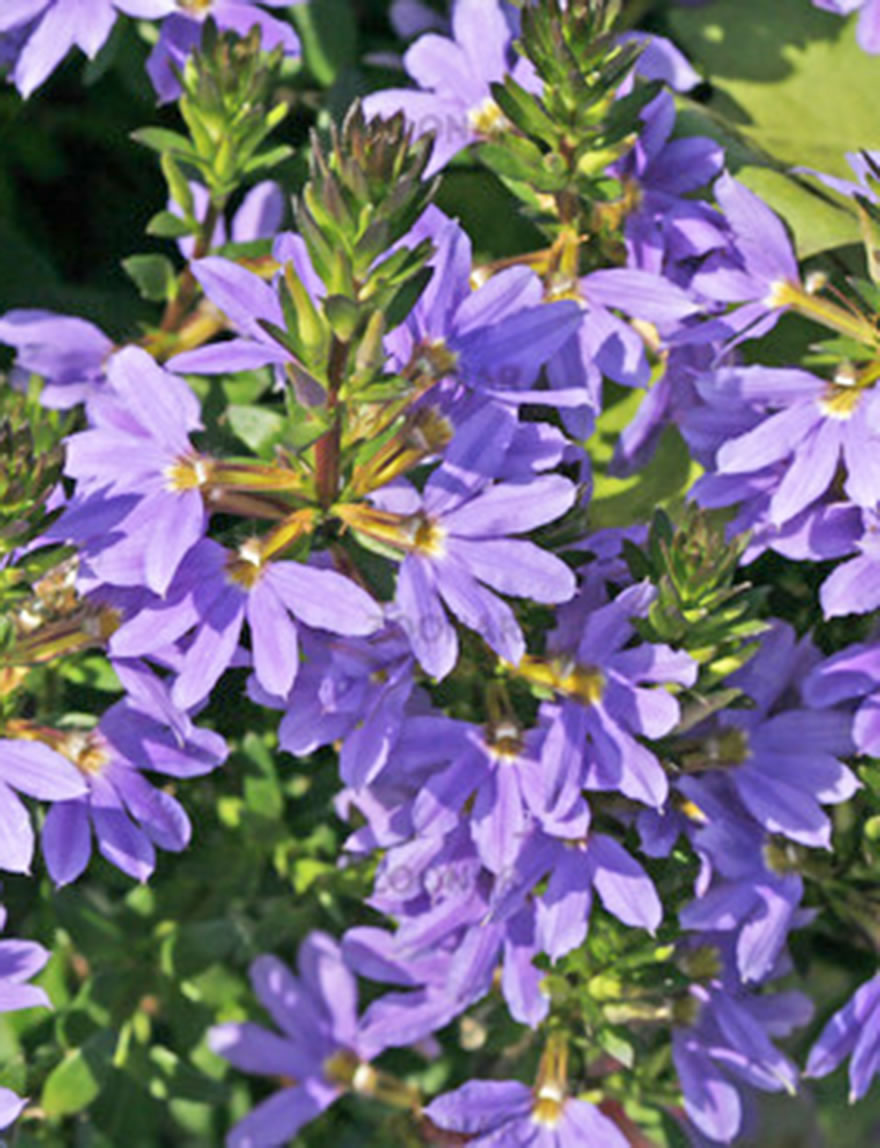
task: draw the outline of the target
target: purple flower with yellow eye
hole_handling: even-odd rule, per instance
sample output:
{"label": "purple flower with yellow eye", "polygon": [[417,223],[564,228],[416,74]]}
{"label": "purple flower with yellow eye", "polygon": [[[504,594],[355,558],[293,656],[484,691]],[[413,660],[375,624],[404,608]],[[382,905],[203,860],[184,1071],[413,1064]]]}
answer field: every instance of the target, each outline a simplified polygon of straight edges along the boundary
{"label": "purple flower with yellow eye", "polygon": [[374,1094],[382,1076],[369,1063],[384,1047],[371,1039],[357,1013],[357,984],[336,942],[325,933],[311,932],[300,945],[297,975],[279,960],[270,954],[257,957],[249,972],[254,992],[280,1031],[276,1032],[252,1022],[222,1024],[209,1031],[210,1048],[240,1070],[293,1081],[260,1103],[232,1129],[226,1141],[227,1148],[280,1148],[347,1091],[368,1095]]}
{"label": "purple flower with yellow eye", "polygon": [[202,776],[226,760],[226,745],[218,733],[194,727],[187,714],[176,709],[168,695],[167,687],[141,664],[117,662],[114,667],[129,695],[107,711],[93,731],[55,732],[52,741],[58,764],[71,762],[84,778],[88,790],[83,797],[55,802],[47,814],[42,833],[42,847],[50,875],[59,887],[78,879],[90,860],[93,835],[103,857],[134,879],[145,881],[154,870],[156,847],[178,853],[188,845],[192,831],[186,812],[173,796],[153,786],[142,773],[145,769],[178,778]]}
{"label": "purple flower with yellow eye", "polygon": [[491,95],[491,83],[502,81],[509,72],[528,91],[540,91],[541,84],[530,61],[512,54],[513,30],[501,0],[456,0],[452,15],[452,39],[432,33],[421,36],[407,51],[404,57],[405,68],[422,90],[388,89],[368,95],[363,102],[366,115],[387,117],[401,111],[413,125],[417,135],[435,132],[434,148],[425,174],[430,175],[440,170],[456,154],[475,140],[489,138],[505,126],[506,120]]}
{"label": "purple flower with yellow eye", "polygon": [[[78,542],[95,578],[117,585],[145,585],[160,595],[166,591],[182,558],[204,533],[207,521],[201,490],[208,476],[208,462],[197,455],[188,433],[201,428],[199,401],[185,382],[160,368],[148,353],[137,347],[127,347],[109,360],[106,386],[89,407],[91,427],[67,439],[65,472],[77,480],[76,496],[67,513],[50,528],[51,539]],[[115,520],[109,529],[107,515]]]}
{"label": "purple flower with yellow eye", "polygon": [[729,244],[723,249],[711,253],[691,280],[690,287],[717,305],[740,304],[736,309],[682,333],[678,342],[706,342],[721,338],[735,342],[765,334],[775,326],[781,314],[801,291],[799,270],[793,248],[782,222],[760,198],[726,172],[714,183],[714,196],[721,209],[728,232]]}
{"label": "purple flower with yellow eye", "polygon": [[528,532],[563,515],[575,501],[576,488],[564,477],[544,474],[524,483],[506,482],[491,484],[469,466],[469,459],[476,451],[482,467],[492,470],[487,455],[503,463],[507,443],[493,443],[493,410],[486,406],[460,430],[450,445],[443,464],[429,478],[421,495],[407,484],[386,487],[375,493],[378,511],[358,507],[348,520],[351,526],[401,549],[405,555],[400,567],[395,598],[396,612],[420,664],[432,676],[443,679],[454,667],[458,653],[458,640],[447,609],[469,628],[477,632],[495,652],[512,663],[518,662],[525,652],[524,637],[512,611],[493,591],[546,603],[559,603],[571,598],[575,588],[574,575],[560,559],[528,541],[508,536]]}
{"label": "purple flower with yellow eye", "polygon": [[475,289],[471,287],[472,245],[469,237],[459,224],[431,204],[403,240],[408,246],[430,238],[435,248],[428,265],[435,272],[405,321],[386,336],[385,345],[396,369],[439,379],[452,376],[467,387],[512,399],[532,386],[542,365],[580,328],[582,312],[572,300],[545,304],[541,280],[532,270],[521,266],[500,271]]}
{"label": "purple flower with yellow eye", "polygon": [[716,474],[747,482],[750,476],[778,468],[765,517],[772,525],[782,526],[821,498],[832,484],[842,463],[846,472],[844,491],[855,504],[873,509],[880,493],[880,437],[876,429],[880,412],[876,390],[845,380],[829,382],[802,370],[754,366],[730,369],[703,377],[696,382],[700,395],[710,406],[728,412],[739,406],[744,414],[757,411],[760,417],[755,425],[723,443],[716,453]]}
{"label": "purple flower with yellow eye", "polygon": [[378,629],[382,621],[380,608],[366,592],[338,572],[289,561],[263,561],[258,544],[244,544],[236,553],[206,538],[190,549],[169,588],[166,598],[144,607],[113,633],[109,649],[116,657],[138,657],[160,654],[164,648],[189,635],[190,640],[180,660],[171,696],[176,706],[186,710],[204,701],[237,652],[245,619],[250,629],[255,677],[264,692],[284,698],[293,686],[299,663],[296,619],[316,628],[362,637]]}
{"label": "purple flower with yellow eye", "polygon": [[519,670],[525,677],[556,690],[560,703],[545,708],[549,729],[543,750],[547,809],[569,809],[581,788],[618,791],[633,799],[660,808],[665,803],[669,789],[666,773],[655,755],[638,738],[659,738],[670,732],[679,720],[679,702],[666,688],[650,688],[666,684],[691,685],[696,679],[697,665],[689,655],[660,644],[632,643],[635,633],[631,618],[644,614],[653,600],[654,590],[643,582],[624,591],[611,602],[589,611],[576,634],[568,624],[560,627],[554,638],[551,659],[525,659]]}
{"label": "purple flower with yellow eye", "polygon": [[516,1081],[472,1080],[455,1091],[439,1097],[425,1108],[425,1114],[438,1128],[465,1134],[472,1148],[578,1148],[627,1148],[629,1142],[618,1127],[593,1104],[566,1095],[564,1088],[554,1081],[542,1083],[533,1088]]}

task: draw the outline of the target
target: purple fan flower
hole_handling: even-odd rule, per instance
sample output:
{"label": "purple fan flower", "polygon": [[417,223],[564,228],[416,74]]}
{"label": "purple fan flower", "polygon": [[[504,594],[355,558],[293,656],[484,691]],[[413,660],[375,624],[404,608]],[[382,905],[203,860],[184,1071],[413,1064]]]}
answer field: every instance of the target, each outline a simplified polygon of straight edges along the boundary
{"label": "purple fan flower", "polygon": [[427,31],[446,30],[447,21],[422,0],[392,0],[389,16],[392,25],[397,35],[404,39],[410,39]]}
{"label": "purple fan flower", "polygon": [[[702,934],[714,934],[708,940],[715,943],[726,937],[732,949],[738,975],[745,982],[761,982],[771,974],[785,946],[803,894],[803,881],[799,874],[790,872],[776,873],[770,866],[767,833],[749,816],[729,778],[712,774],[701,777],[685,777],[677,784],[690,816],[678,815],[702,863],[694,900],[682,909],[679,920],[684,928]],[[659,855],[667,855],[674,843],[667,835],[666,848]],[[645,829],[652,810],[640,819],[640,828]]]}
{"label": "purple fan flower", "polygon": [[58,886],[73,882],[85,869],[91,855],[93,833],[104,858],[136,880],[146,881],[155,868],[155,847],[180,853],[190,841],[191,827],[183,807],[171,795],[153,787],[140,772],[145,769],[181,778],[205,775],[226,760],[226,746],[219,734],[194,727],[187,715],[174,707],[163,683],[142,666],[117,662],[115,667],[129,695],[106,712],[94,731],[69,733],[57,739],[58,762],[72,761],[88,783],[85,797],[55,802],[47,815],[42,834],[43,851],[51,877]]}
{"label": "purple fan flower", "polygon": [[384,1047],[369,1039],[357,1017],[357,987],[335,941],[324,933],[312,932],[300,946],[297,976],[273,955],[260,956],[249,970],[254,991],[282,1033],[278,1034],[252,1022],[222,1024],[210,1030],[209,1041],[213,1051],[244,1072],[295,1080],[261,1103],[233,1128],[226,1141],[227,1148],[276,1148],[289,1142],[305,1124],[317,1117],[347,1090],[369,1095],[377,1077],[369,1063]]}
{"label": "purple fan flower", "polygon": [[9,382],[25,387],[31,373],[42,376],[45,381],[40,397],[41,404],[50,408],[67,409],[102,393],[105,376],[105,362],[113,350],[112,341],[95,326],[83,319],[37,310],[13,310],[0,317],[0,343],[15,347],[18,353]]}
{"label": "purple fan flower", "polygon": [[812,0],[816,7],[844,16],[858,11],[857,37],[859,45],[866,53],[875,54],[880,53],[880,0]]}
{"label": "purple fan flower", "polygon": [[0,869],[22,873],[29,873],[34,850],[34,837],[29,815],[15,790],[44,801],[59,801],[79,797],[87,792],[87,783],[77,768],[40,741],[4,738],[0,742]]}
{"label": "purple fan flower", "polygon": [[288,561],[262,561],[258,545],[245,544],[235,553],[206,538],[189,550],[164,599],[142,609],[114,632],[109,648],[116,657],[152,656],[191,632],[193,637],[181,660],[172,695],[175,704],[186,710],[204,701],[236,653],[243,624],[247,618],[251,636],[255,674],[259,685],[269,694],[285,698],[293,685],[299,662],[296,620],[335,633],[362,636],[372,633],[382,624],[381,610],[366,592],[338,572]]}
{"label": "purple fan flower", "polygon": [[452,157],[475,140],[488,138],[503,129],[506,121],[491,95],[490,83],[503,80],[508,71],[528,91],[539,91],[541,86],[530,62],[524,58],[515,59],[512,52],[512,28],[500,0],[456,0],[452,18],[453,40],[431,33],[421,36],[404,55],[405,69],[423,90],[389,89],[371,94],[363,101],[366,116],[390,116],[402,110],[418,135],[436,132],[434,149],[425,174],[430,175],[442,169]]}
{"label": "purple fan flower", "polygon": [[[39,1007],[51,1007],[51,1002],[43,990],[26,982],[44,967],[51,955],[41,946],[33,942],[9,939],[0,941],[0,1012]],[[28,1101],[6,1088],[0,1088],[0,1128],[6,1128],[19,1116]],[[6,923],[6,911],[0,907],[0,929]]]}
{"label": "purple fan flower", "polygon": [[481,861],[492,873],[503,874],[515,862],[531,825],[533,813],[530,807],[541,800],[540,734],[532,730],[523,738],[512,723],[502,722],[487,731],[474,727],[466,731],[461,748],[448,765],[433,771],[415,797],[412,811],[413,829],[419,837],[447,833],[462,820],[461,810],[467,804],[470,812],[465,819]]}
{"label": "purple fan flower", "polygon": [[429,238],[436,248],[428,264],[435,273],[404,323],[386,336],[385,345],[397,370],[414,371],[440,379],[451,375],[470,388],[507,398],[525,391],[534,383],[540,368],[581,325],[581,311],[572,300],[545,304],[542,283],[534,272],[524,267],[509,268],[494,275],[475,290],[471,290],[472,244],[464,230],[435,207],[430,205],[404,239],[408,246]]}
{"label": "purple fan flower", "polygon": [[761,410],[764,416],[753,428],[726,441],[717,452],[716,469],[720,475],[751,475],[784,462],[785,467],[768,505],[769,523],[780,527],[824,495],[834,480],[840,464],[846,465],[845,493],[858,505],[873,509],[880,493],[880,436],[875,429],[880,412],[876,391],[828,381],[796,369],[768,369],[757,366],[725,371],[721,385],[724,393],[716,400],[717,377],[707,376],[698,384],[702,396],[710,403],[729,404],[730,399]]}
{"label": "purple fan flower", "polygon": [[636,62],[636,72],[646,79],[659,81],[680,92],[686,92],[699,84],[702,79],[680,50],[667,38],[656,34],[634,31],[623,33],[618,39],[621,43],[634,42],[642,44],[642,50]]}
{"label": "purple fan flower", "polygon": [[530,531],[563,515],[574,502],[576,487],[559,475],[541,475],[526,483],[501,482],[490,486],[470,462],[473,457],[481,468],[492,470],[486,457],[503,459],[508,444],[494,438],[492,407],[485,407],[460,430],[448,448],[443,465],[433,472],[420,495],[410,486],[383,487],[375,497],[383,511],[401,516],[385,538],[407,551],[399,572],[395,602],[416,657],[427,672],[438,679],[446,676],[455,665],[459,648],[456,633],[445,612],[444,605],[469,628],[474,630],[502,657],[515,664],[525,653],[524,637],[511,610],[493,591],[547,603],[563,602],[574,594],[575,578],[561,560],[527,541],[507,537]]}
{"label": "purple fan flower", "polygon": [[527,1148],[626,1148],[629,1142],[617,1126],[593,1104],[570,1097],[553,1081],[533,1089],[520,1082],[473,1080],[455,1091],[439,1097],[426,1107],[425,1114],[440,1128],[465,1134],[473,1148]]}
{"label": "purple fan flower", "polygon": [[161,103],[176,99],[181,91],[176,72],[182,71],[188,57],[201,41],[203,22],[212,17],[220,31],[231,31],[243,37],[255,26],[260,28],[262,50],[271,51],[280,45],[287,56],[299,56],[299,41],[289,24],[263,11],[264,7],[289,7],[304,0],[199,0],[195,4],[189,0],[181,0],[170,5],[171,16],[162,23],[159,39],[147,62],[147,71]]}
{"label": "purple fan flower", "polygon": [[390,627],[367,639],[332,637],[307,631],[302,634],[303,665],[299,668],[292,690],[285,701],[286,711],[279,728],[279,745],[289,753],[304,757],[322,746],[342,741],[339,757],[340,776],[346,784],[358,789],[373,782],[387,764],[403,724],[405,707],[413,688],[413,658],[404,634]]}
{"label": "purple fan flower", "polygon": [[860,786],[856,776],[838,759],[854,751],[850,715],[830,709],[802,708],[797,695],[787,696],[794,666],[804,673],[816,659],[807,639],[798,646],[791,628],[780,624],[765,638],[761,650],[729,680],[755,701],[755,708],[726,711],[713,721],[713,730],[704,735],[708,765],[725,769],[745,808],[769,833],[777,833],[808,846],[830,848],[831,824],[822,806],[847,801]]}
{"label": "purple fan flower", "polygon": [[848,197],[858,194],[866,198],[873,203],[877,203],[877,194],[875,189],[869,182],[869,177],[873,176],[877,165],[880,161],[880,152],[867,149],[858,153],[846,152],[845,157],[857,180],[848,180],[804,167],[794,170],[812,175],[829,187]]}
{"label": "purple fan flower", "polygon": [[619,791],[633,799],[660,808],[665,802],[669,788],[666,775],[656,756],[635,737],[661,738],[679,722],[679,703],[667,690],[644,687],[660,683],[694,684],[698,665],[686,654],[662,645],[629,645],[634,635],[631,618],[648,610],[654,591],[645,583],[624,590],[614,601],[589,612],[573,650],[569,626],[560,627],[556,635],[550,678],[562,700],[545,712],[551,726],[542,753],[547,771],[547,803],[549,808],[570,808],[573,796],[582,788]]}
{"label": "purple fan flower", "polygon": [[[820,592],[820,599],[824,615],[828,618],[854,613],[863,614],[880,608],[880,517],[876,510],[864,509],[860,515],[864,531],[855,531],[849,539],[844,532],[847,523],[841,525],[845,528],[836,532],[844,542],[849,542],[848,550],[858,549],[859,554],[836,568],[823,583]],[[835,557],[848,551],[842,549],[828,556]]]}
{"label": "purple fan flower", "polygon": [[[697,1017],[695,1023],[689,1027],[676,1028],[673,1034],[673,1058],[683,1093],[687,1115],[702,1135],[715,1142],[730,1143],[741,1131],[743,1107],[740,1089],[745,1085],[765,1091],[795,1093],[797,1086],[797,1070],[790,1060],[775,1048],[768,1035],[783,1018],[762,1021],[759,1011],[751,1009],[748,999],[736,999],[714,982],[711,986],[693,985],[688,992]],[[803,1023],[802,1001],[793,999],[791,1005],[793,1023]]]}
{"label": "purple fan flower", "polygon": [[[534,1027],[546,1017],[550,1002],[541,987],[544,975],[532,962],[539,953],[536,912],[533,903],[505,904],[505,912],[489,916],[493,889],[506,879],[492,874],[482,865],[467,824],[461,819],[445,836],[419,835],[389,849],[379,866],[370,905],[399,920],[392,948],[399,972],[380,978],[404,985],[413,985],[413,972],[432,957],[443,958],[438,965],[424,966],[432,971],[419,992],[383,998],[369,1009],[365,1022],[385,1044],[397,1046],[425,1036],[433,1028],[442,1027],[489,991],[500,962],[502,991],[513,1018]],[[398,820],[405,821],[405,808],[398,811]],[[435,751],[434,760],[449,756]]]}
{"label": "purple fan flower", "polygon": [[[284,329],[286,325],[280,301],[274,288],[254,273],[223,257],[211,256],[191,263],[191,269],[208,299],[225,314],[237,337],[176,355],[168,361],[168,368],[178,372],[214,374],[250,370],[269,365],[281,367],[294,362],[293,356],[260,325],[265,321]],[[303,240],[298,236],[284,235],[276,242],[275,257],[281,262],[290,262],[312,296],[317,299],[324,295],[324,287],[312,268]]]}
{"label": "purple fan flower", "polygon": [[880,758],[880,646],[859,644],[848,647],[814,667],[804,681],[803,691],[805,699],[812,707],[830,707],[852,699],[863,699],[852,722],[852,734],[857,752]]}
{"label": "purple fan flower", "polygon": [[612,836],[586,831],[585,818],[573,819],[571,826],[555,826],[566,831],[567,836],[536,833],[523,842],[518,856],[505,875],[506,880],[496,893],[493,905],[493,916],[504,915],[525,896],[532,897],[536,886],[546,877],[548,885],[538,898],[536,946],[554,961],[582,945],[587,935],[594,891],[598,894],[605,910],[629,927],[642,928],[653,933],[662,920],[662,906],[653,883],[639,863]]}
{"label": "purple fan flower", "polygon": [[120,12],[137,18],[156,19],[175,11],[177,0],[86,0],[4,0],[0,13],[0,44],[11,36],[19,49],[10,78],[25,99],[44,82],[74,46],[80,48],[90,59],[94,58],[107,39]]}
{"label": "purple fan flower", "polygon": [[880,1068],[880,973],[859,988],[848,1002],[831,1017],[811,1050],[805,1072],[807,1077],[822,1077],[830,1073],[847,1057],[851,1057],[849,1069],[850,1103],[863,1098]]}
{"label": "purple fan flower", "polygon": [[[547,365],[548,379],[556,394],[579,390],[581,411],[565,411],[567,430],[576,437],[587,438],[592,431],[592,415],[601,411],[603,376],[625,386],[644,387],[650,381],[651,373],[644,340],[632,326],[613,312],[619,310],[635,319],[653,324],[661,342],[679,328],[682,320],[695,314],[701,307],[698,302],[668,278],[649,270],[634,268],[605,268],[582,277],[577,285],[582,303],[580,327]],[[567,407],[575,404],[566,400]]]}
{"label": "purple fan flower", "polygon": [[788,305],[787,290],[791,285],[800,289],[800,274],[792,246],[782,222],[759,197],[726,173],[714,183],[714,194],[730,232],[730,244],[725,250],[711,253],[691,281],[691,287],[716,304],[741,304],[736,310],[694,328],[681,336],[680,341],[711,341],[720,338],[736,342],[746,338],[755,338],[770,331]]}
{"label": "purple fan flower", "polygon": [[[207,464],[196,454],[187,432],[201,428],[199,402],[184,381],[160,368],[148,353],[137,347],[127,347],[112,358],[108,367],[106,388],[90,409],[92,427],[67,439],[65,472],[78,480],[77,498],[67,515],[52,527],[52,538],[80,542],[98,577],[116,585],[145,585],[163,595],[183,557],[204,534],[207,518],[200,489],[208,477]],[[100,516],[115,496],[121,496],[126,513],[109,537]]]}
{"label": "purple fan flower", "polygon": [[702,188],[721,173],[724,160],[724,150],[713,140],[701,137],[671,138],[676,118],[675,102],[670,93],[662,92],[642,113],[643,126],[632,150],[612,167],[613,172],[636,196],[636,207],[627,215],[624,232],[631,266],[658,273],[665,271],[681,283],[683,277],[691,278],[685,269],[686,263],[726,245],[723,221],[708,205],[684,196]]}

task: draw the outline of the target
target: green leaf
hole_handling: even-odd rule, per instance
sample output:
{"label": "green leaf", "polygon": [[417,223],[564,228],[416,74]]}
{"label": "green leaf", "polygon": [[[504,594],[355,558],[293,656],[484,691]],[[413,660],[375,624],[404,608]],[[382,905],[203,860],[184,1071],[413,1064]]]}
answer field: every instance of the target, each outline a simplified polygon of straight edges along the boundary
{"label": "green leaf", "polygon": [[227,959],[240,942],[240,937],[228,919],[218,919],[181,925],[163,944],[162,953],[163,968],[171,975],[181,979],[187,979],[216,963]]}
{"label": "green leaf", "polygon": [[357,31],[358,22],[353,14],[351,0],[323,0],[318,4],[300,5],[290,11],[293,21],[300,38],[306,65],[319,84],[329,88],[344,69],[355,67],[358,58]]}
{"label": "green leaf", "polygon": [[196,228],[195,222],[184,218],[169,211],[163,210],[152,217],[149,221],[146,228],[147,234],[160,238],[169,238],[174,239],[193,235]]}
{"label": "green leaf", "polygon": [[556,145],[562,133],[554,119],[547,114],[536,96],[524,88],[508,75],[503,83],[492,83],[491,88],[494,99],[509,120],[525,134],[542,140],[551,147]]}
{"label": "green leaf", "polygon": [[173,265],[166,256],[145,254],[132,256],[122,261],[123,268],[135,284],[143,298],[155,302],[164,302],[172,298],[176,292],[177,276]]}
{"label": "green leaf", "polygon": [[131,133],[132,140],[161,153],[170,152],[180,159],[194,159],[196,154],[193,149],[190,141],[183,135],[163,128],[153,127],[146,127]]}
{"label": "green leaf", "polygon": [[212,1080],[182,1060],[169,1048],[162,1046],[155,1046],[150,1049],[149,1059],[155,1071],[149,1085],[150,1094],[161,1100],[176,1098],[205,1103],[218,1104],[224,1103],[227,1093],[226,1087],[220,1083]]}
{"label": "green leaf", "polygon": [[[844,152],[880,148],[880,121],[876,113],[878,61],[861,50],[855,41],[854,24],[797,0],[718,0],[703,8],[673,8],[668,15],[676,38],[696,67],[712,79],[712,96],[702,113],[702,128],[724,143],[724,135],[740,135],[751,154],[734,147],[729,159],[737,175],[786,217],[794,232],[801,257],[859,238],[857,223],[848,224],[847,213],[834,206],[832,195],[812,194],[803,180],[785,176],[784,169],[797,165],[848,178],[852,177]],[[685,131],[692,135],[694,119]]]}
{"label": "green leaf", "polygon": [[105,1030],[93,1035],[78,1049],[68,1054],[46,1079],[41,1096],[41,1105],[47,1115],[54,1117],[69,1115],[82,1111],[97,1097],[112,1068],[112,1059],[117,1043],[117,1033]]}
{"label": "green leaf", "polygon": [[627,1068],[632,1068],[635,1062],[635,1051],[632,1043],[613,1030],[606,1028],[598,1034],[598,1042],[604,1051]]}
{"label": "green leaf", "polygon": [[278,166],[294,154],[294,149],[287,145],[279,145],[257,154],[247,161],[243,168],[243,173],[249,175],[255,172]]}
{"label": "green leaf", "polygon": [[256,454],[263,456],[271,455],[272,449],[282,438],[285,426],[285,418],[277,412],[261,406],[245,404],[233,404],[227,408],[227,418],[231,428],[238,438]]}
{"label": "green leaf", "polygon": [[402,323],[415,305],[431,278],[433,273],[431,268],[425,267],[420,270],[399,288],[386,306],[385,313],[387,328],[392,329]]}
{"label": "green leaf", "polygon": [[177,203],[186,215],[192,218],[194,210],[194,203],[191,185],[171,152],[166,152],[161,155],[160,165],[168,186],[171,199]]}
{"label": "green leaf", "polygon": [[478,150],[479,159],[501,177],[529,183],[537,190],[549,193],[564,188],[569,174],[564,170],[554,170],[551,158],[545,156],[535,144],[528,140],[507,134],[502,142],[485,143]]}
{"label": "green leaf", "polygon": [[117,694],[121,688],[118,678],[110,663],[102,654],[93,654],[74,660],[66,661],[62,660],[56,670],[66,681],[93,689]]}

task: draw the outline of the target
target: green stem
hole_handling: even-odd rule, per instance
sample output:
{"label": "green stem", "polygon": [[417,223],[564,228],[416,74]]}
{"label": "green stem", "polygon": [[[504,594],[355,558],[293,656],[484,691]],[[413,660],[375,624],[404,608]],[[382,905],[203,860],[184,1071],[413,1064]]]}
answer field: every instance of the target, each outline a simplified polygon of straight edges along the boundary
{"label": "green stem", "polygon": [[339,393],[344,380],[349,348],[349,344],[334,336],[330,350],[328,368],[328,408],[332,413],[333,420],[330,429],[315,443],[316,485],[319,502],[323,509],[329,509],[335,502],[339,494],[341,461],[341,410],[339,404]]}
{"label": "green stem", "polygon": [[195,299],[198,292],[198,283],[191,269],[191,262],[201,258],[209,252],[212,238],[222,209],[211,200],[200,228],[191,260],[181,275],[177,293],[168,303],[159,326],[160,331],[166,332],[177,331]]}

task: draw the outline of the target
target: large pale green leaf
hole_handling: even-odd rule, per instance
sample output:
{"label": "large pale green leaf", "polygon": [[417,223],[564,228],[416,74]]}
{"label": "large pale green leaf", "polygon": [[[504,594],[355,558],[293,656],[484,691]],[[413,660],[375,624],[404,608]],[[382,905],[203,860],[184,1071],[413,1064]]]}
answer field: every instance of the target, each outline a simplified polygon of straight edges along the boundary
{"label": "large pale green leaf", "polygon": [[675,35],[697,67],[710,78],[714,93],[709,106],[736,125],[748,139],[786,165],[807,165],[822,171],[848,175],[844,152],[880,146],[880,117],[877,113],[877,93],[880,82],[880,59],[863,53],[855,41],[853,23],[814,8],[807,0],[715,0],[704,7],[679,9],[670,14]]}
{"label": "large pale green leaf", "polygon": [[877,113],[876,94],[880,80],[880,60],[861,51],[855,40],[853,23],[814,8],[805,0],[715,0],[704,7],[673,10],[669,17],[677,39],[700,70],[712,81],[712,96],[704,107],[687,106],[680,124],[685,134],[709,133],[727,147],[729,167],[785,219],[792,231],[800,258],[860,240],[858,222],[844,201],[807,178],[791,174],[790,169],[799,166],[847,177],[852,176],[844,153],[880,146],[880,117]]}

